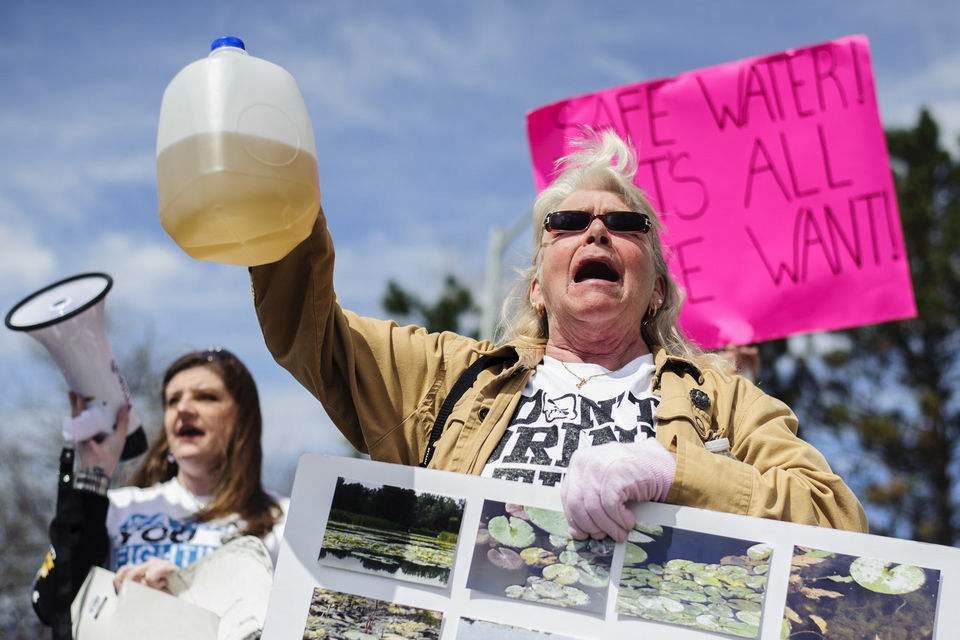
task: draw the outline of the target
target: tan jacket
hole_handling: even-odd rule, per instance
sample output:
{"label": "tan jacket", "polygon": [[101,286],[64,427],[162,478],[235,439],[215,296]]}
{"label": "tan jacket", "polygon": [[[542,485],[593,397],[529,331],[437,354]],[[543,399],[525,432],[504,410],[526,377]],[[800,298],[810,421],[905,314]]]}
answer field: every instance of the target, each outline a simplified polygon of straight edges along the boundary
{"label": "tan jacket", "polygon": [[[543,343],[512,343],[501,347],[448,332],[430,334],[423,329],[361,316],[339,307],[333,289],[333,246],[322,211],[311,236],[280,262],[251,268],[256,309],[267,346],[276,359],[321,401],[331,419],[355,447],[379,461],[415,465],[422,459],[432,425],[442,402],[461,373],[483,353],[515,351],[519,359],[509,365],[498,364],[484,371],[456,404],[437,445],[429,467],[479,475],[507,427],[528,379],[543,357]],[[796,436],[797,420],[789,408],[739,376],[729,376],[660,351],[655,354],[654,390],[662,399],[657,411],[657,439],[677,456],[677,470],[667,502],[741,514],[866,532],[867,520],[858,500],[817,450]],[[735,459],[707,451],[704,441],[728,437]],[[690,399],[693,389],[701,389],[711,401],[704,411]]]}

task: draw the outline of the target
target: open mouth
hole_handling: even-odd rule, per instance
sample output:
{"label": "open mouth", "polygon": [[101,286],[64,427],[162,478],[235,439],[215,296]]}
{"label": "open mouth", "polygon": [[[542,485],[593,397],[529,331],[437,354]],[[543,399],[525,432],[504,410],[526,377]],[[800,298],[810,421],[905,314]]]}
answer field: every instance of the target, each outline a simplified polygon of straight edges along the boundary
{"label": "open mouth", "polygon": [[178,429],[176,433],[177,437],[196,437],[204,435],[204,431],[196,427],[187,425],[189,426],[183,426]]}
{"label": "open mouth", "polygon": [[621,278],[611,265],[601,260],[587,260],[578,266],[574,275],[574,282],[578,283],[590,280],[599,280],[611,282],[618,282]]}

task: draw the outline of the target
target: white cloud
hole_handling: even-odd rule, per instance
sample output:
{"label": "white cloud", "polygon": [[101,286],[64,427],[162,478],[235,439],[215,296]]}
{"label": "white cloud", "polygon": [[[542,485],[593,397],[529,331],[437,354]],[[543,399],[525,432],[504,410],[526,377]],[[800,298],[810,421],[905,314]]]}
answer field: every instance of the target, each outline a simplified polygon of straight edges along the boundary
{"label": "white cloud", "polygon": [[337,248],[335,272],[335,282],[339,300],[344,307],[363,313],[381,316],[380,301],[388,279],[393,279],[430,301],[440,291],[445,275],[452,273],[466,285],[479,285],[482,272],[481,260],[485,254],[480,246],[466,256],[460,248],[430,242],[399,244],[383,233],[367,237],[363,242]]}
{"label": "white cloud", "polygon": [[960,48],[936,56],[922,69],[898,80],[880,84],[880,100],[884,115],[884,121],[887,126],[911,126],[915,124],[920,106],[924,105],[928,107],[941,126],[942,142],[956,153],[960,147],[960,74]]}
{"label": "white cloud", "polygon": [[18,224],[14,224],[14,220],[19,217],[12,212],[11,207],[0,200],[0,248],[0,280],[5,284],[0,284],[0,293],[13,293],[13,289],[24,290],[24,295],[31,288],[41,285],[52,278],[58,267],[57,255],[52,248],[43,243],[31,227],[20,220]]}
{"label": "white cloud", "polygon": [[106,160],[94,160],[86,164],[85,171],[88,176],[101,184],[152,184],[156,177],[156,159],[154,153],[145,151],[141,153],[128,156],[119,156]]}
{"label": "white cloud", "polygon": [[262,441],[264,456],[263,478],[266,486],[288,492],[293,470],[300,455],[309,452],[325,453],[330,455],[349,456],[353,451],[352,447],[334,426],[318,401],[292,378],[288,378],[289,382],[269,385],[260,384],[259,388],[264,426]]}
{"label": "white cloud", "polygon": [[198,261],[187,256],[170,240],[155,240],[114,231],[94,238],[77,248],[76,270],[106,271],[116,280],[110,296],[110,307],[147,319],[165,334],[175,331],[189,342],[191,334],[222,335],[227,331],[216,326],[226,318],[236,320],[239,314],[250,314],[249,279],[245,268]]}
{"label": "white cloud", "polygon": [[650,74],[642,67],[622,57],[609,55],[598,52],[589,58],[590,67],[595,70],[591,77],[596,75],[600,83],[597,88],[602,84],[603,86],[624,84],[640,82],[649,79]]}
{"label": "white cloud", "polygon": [[329,36],[331,47],[330,53],[309,52],[309,56],[302,55],[288,58],[288,63],[313,111],[322,115],[316,125],[323,128],[329,122],[371,127],[381,131],[395,131],[405,126],[433,126],[436,122],[423,114],[430,109],[397,109],[397,92],[405,103],[418,97],[425,104],[436,91],[480,90],[498,94],[511,92],[511,84],[503,81],[509,65],[516,63],[515,48],[517,25],[500,7],[486,6],[466,21],[467,32],[453,31],[437,21],[406,15],[375,15],[353,16],[337,21]]}

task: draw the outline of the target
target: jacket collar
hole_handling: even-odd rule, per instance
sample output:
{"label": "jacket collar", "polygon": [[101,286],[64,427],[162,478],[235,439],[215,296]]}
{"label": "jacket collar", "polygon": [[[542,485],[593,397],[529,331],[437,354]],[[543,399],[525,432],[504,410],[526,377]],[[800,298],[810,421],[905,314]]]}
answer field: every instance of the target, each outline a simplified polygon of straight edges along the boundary
{"label": "jacket collar", "polygon": [[704,384],[705,379],[702,371],[699,366],[689,359],[681,356],[669,355],[664,348],[658,348],[655,352],[655,357],[656,371],[653,382],[653,388],[656,389],[660,387],[662,377],[665,372],[673,372],[681,376],[685,373],[690,373],[696,380],[699,385]]}

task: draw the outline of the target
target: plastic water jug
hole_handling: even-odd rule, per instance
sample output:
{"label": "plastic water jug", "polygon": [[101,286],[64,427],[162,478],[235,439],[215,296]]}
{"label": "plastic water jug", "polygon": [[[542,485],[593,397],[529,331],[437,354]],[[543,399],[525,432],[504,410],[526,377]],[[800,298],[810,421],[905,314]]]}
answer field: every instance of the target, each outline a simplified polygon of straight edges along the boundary
{"label": "plastic water jug", "polygon": [[157,137],[157,159],[159,214],[163,228],[187,254],[197,259],[249,266],[278,261],[310,234],[320,203],[314,135],[304,102],[294,78],[281,67],[248,54],[240,38],[224,37],[213,41],[209,55],[186,66],[172,80],[163,94]]}

